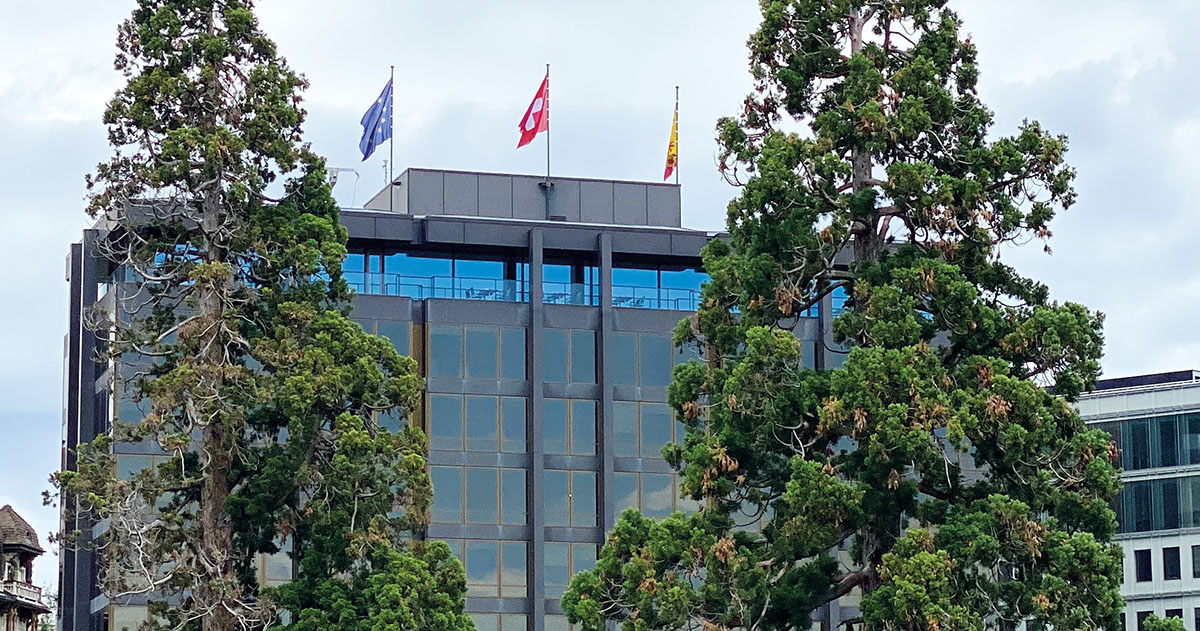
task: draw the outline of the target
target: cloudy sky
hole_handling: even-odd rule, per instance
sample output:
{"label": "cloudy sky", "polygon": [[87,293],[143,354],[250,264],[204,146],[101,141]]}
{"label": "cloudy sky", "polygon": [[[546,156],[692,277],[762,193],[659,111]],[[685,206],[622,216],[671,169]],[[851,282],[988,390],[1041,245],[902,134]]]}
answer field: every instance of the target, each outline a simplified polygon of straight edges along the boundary
{"label": "cloudy sky", "polygon": [[[554,173],[562,175],[651,181],[661,176],[675,85],[681,86],[680,154],[685,226],[721,229],[725,205],[734,192],[715,172],[713,126],[717,116],[734,113],[749,84],[743,44],[757,22],[756,3],[746,0],[685,0],[578,2],[543,0],[424,2],[405,0],[260,0],[260,21],[291,63],[309,78],[307,139],[335,166],[358,168],[360,180],[345,175],[335,192],[343,206],[359,205],[382,187],[385,149],[363,164],[357,150],[359,119],[396,65],[396,169],[411,166],[531,173],[545,169],[542,141],[516,151],[517,125],[549,61],[552,67]],[[1153,8],[1116,0],[969,0],[956,4],[981,52],[983,99],[996,111],[997,133],[1007,133],[1024,119],[1036,119],[1071,138],[1069,159],[1078,169],[1079,204],[1057,221],[1050,257],[1034,247],[1011,255],[1022,270],[1050,284],[1055,298],[1082,302],[1107,314],[1106,376],[1200,367],[1200,339],[1192,335],[1190,308],[1200,300],[1200,272],[1190,266],[1200,223],[1191,177],[1200,170],[1200,115],[1193,64],[1200,50],[1189,28],[1200,20],[1200,4],[1178,0],[1155,0]],[[58,460],[61,431],[62,343],[68,309],[63,257],[88,221],[82,212],[84,175],[108,153],[99,115],[121,78],[111,67],[115,29],[134,4],[133,0],[0,0],[0,242],[1,326],[8,340],[0,370],[0,505],[11,502],[44,536],[56,523],[56,511],[41,507],[39,496]],[[38,567],[39,583],[52,584],[55,560],[47,559]]]}

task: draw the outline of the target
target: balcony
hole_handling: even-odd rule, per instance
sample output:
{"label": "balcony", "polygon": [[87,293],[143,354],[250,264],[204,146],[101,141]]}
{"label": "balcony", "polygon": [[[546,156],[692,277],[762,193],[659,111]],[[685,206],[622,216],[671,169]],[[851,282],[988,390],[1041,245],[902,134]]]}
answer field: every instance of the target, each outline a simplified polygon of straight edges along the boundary
{"label": "balcony", "polygon": [[437,298],[513,302],[529,302],[528,284],[515,280],[453,276],[434,276],[422,277],[398,274],[354,272],[344,272],[343,277],[358,294],[369,295],[400,296],[418,300]]}
{"label": "balcony", "polygon": [[0,584],[0,590],[26,602],[40,604],[42,592],[41,588],[29,584],[16,581],[5,581]]}
{"label": "balcony", "polygon": [[699,305],[700,293],[697,289],[691,289],[660,287],[647,287],[627,285],[614,285],[612,301],[614,307],[685,311],[696,311]]}

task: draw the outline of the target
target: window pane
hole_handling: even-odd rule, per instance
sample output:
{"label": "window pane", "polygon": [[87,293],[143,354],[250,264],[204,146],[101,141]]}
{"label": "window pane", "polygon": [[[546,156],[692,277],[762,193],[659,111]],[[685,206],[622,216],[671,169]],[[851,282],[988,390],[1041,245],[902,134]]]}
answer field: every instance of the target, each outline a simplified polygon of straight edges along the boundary
{"label": "window pane", "polygon": [[671,441],[672,421],[669,407],[665,404],[643,403],[641,407],[641,456],[648,458],[661,458],[661,452],[664,446]]}
{"label": "window pane", "polygon": [[133,631],[137,631],[142,623],[146,622],[148,618],[148,607],[144,606],[113,606],[111,610],[110,617],[111,628],[115,631],[120,631],[124,630]]}
{"label": "window pane", "polygon": [[544,622],[545,631],[569,631],[569,627],[566,616],[554,615],[545,615]]}
{"label": "window pane", "polygon": [[596,523],[596,477],[594,472],[572,472],[571,526],[595,527]]}
{"label": "window pane", "polygon": [[430,409],[429,428],[431,449],[461,451],[463,448],[462,397],[458,395],[434,394],[430,396]]}
{"label": "window pane", "polygon": [[501,614],[501,619],[502,631],[527,631],[527,616],[520,614]]}
{"label": "window pane", "polygon": [[635,457],[639,454],[637,436],[637,404],[632,402],[613,402],[613,421],[614,452],[616,456]]}
{"label": "window pane", "polygon": [[1136,482],[1127,484],[1125,492],[1131,496],[1132,502],[1131,507],[1133,511],[1128,520],[1133,524],[1133,532],[1140,532],[1152,530],[1152,515],[1151,500],[1152,490],[1149,482]]}
{"label": "window pane", "polygon": [[526,451],[526,399],[516,397],[503,397],[501,401],[501,451],[511,453],[517,453]]}
{"label": "window pane", "polygon": [[432,516],[433,522],[448,523],[461,523],[462,519],[461,474],[461,469],[450,467],[431,467],[430,475],[434,493]]}
{"label": "window pane", "polygon": [[[1193,476],[1182,479],[1184,492],[1190,494],[1190,512],[1186,517],[1190,517],[1190,522],[1185,523],[1183,527],[1193,527],[1200,526],[1200,476]],[[1127,488],[1137,483],[1128,483],[1125,488]],[[1127,493],[1122,492],[1118,497]]]}
{"label": "window pane", "polygon": [[613,333],[611,341],[610,351],[606,357],[611,361],[611,377],[614,384],[623,385],[637,385],[637,335],[630,333]]}
{"label": "window pane", "polygon": [[498,448],[498,435],[497,424],[498,412],[497,407],[498,401],[497,397],[485,396],[468,396],[466,400],[466,430],[465,437],[467,450],[495,452]]}
{"label": "window pane", "polygon": [[568,584],[570,576],[569,563],[569,544],[561,543],[546,543],[544,547],[545,567],[545,594],[547,598],[557,598],[561,596]]}
{"label": "window pane", "polygon": [[1126,423],[1129,438],[1128,442],[1129,448],[1124,451],[1124,468],[1128,470],[1144,469],[1150,467],[1150,449],[1148,420],[1142,419]]}
{"label": "window pane", "polygon": [[619,516],[622,512],[628,508],[638,508],[638,473],[613,473],[613,479],[612,486],[614,497],[614,511]]}
{"label": "window pane", "polygon": [[546,454],[568,454],[567,406],[567,399],[551,399],[544,399],[543,414],[543,449]]}
{"label": "window pane", "polygon": [[1161,523],[1155,525],[1161,529],[1178,529],[1180,525],[1179,494],[1179,483],[1175,478],[1157,481],[1161,486],[1161,501],[1159,505],[1161,509]]}
{"label": "window pane", "polygon": [[466,331],[466,378],[483,379],[497,379],[498,341],[497,331],[496,327],[467,326]]}
{"label": "window pane", "polygon": [[1152,580],[1151,558],[1151,552],[1148,548],[1141,550],[1135,550],[1134,559],[1135,557],[1135,574],[1137,582],[1146,582]]}
{"label": "window pane", "polygon": [[1192,574],[1193,578],[1200,578],[1200,546],[1195,545],[1191,546],[1192,568]]}
{"label": "window pane", "polygon": [[580,572],[595,568],[597,552],[596,546],[592,544],[581,543],[572,545],[572,573],[576,574]]}
{"label": "window pane", "polygon": [[467,541],[465,545],[467,558],[465,563],[467,575],[468,589],[468,596],[489,596],[494,597],[498,595],[499,575],[499,567],[497,555],[497,543],[493,541]]}
{"label": "window pane", "polygon": [[1200,414],[1193,414],[1180,415],[1180,429],[1186,431],[1184,447],[1188,455],[1188,464],[1200,464]]}
{"label": "window pane", "polygon": [[121,480],[131,480],[135,475],[151,466],[151,457],[143,455],[132,455],[122,454],[116,456],[117,470],[117,477]]}
{"label": "window pane", "polygon": [[642,511],[646,516],[658,518],[669,516],[672,511],[673,490],[672,485],[673,477],[669,474],[647,474],[642,474]]}
{"label": "window pane", "polygon": [[518,381],[526,379],[526,353],[525,330],[521,328],[502,328],[501,333],[501,347],[502,351],[501,368],[501,378],[505,380],[514,380]]}
{"label": "window pane", "polygon": [[665,386],[670,384],[673,349],[669,338],[665,336],[642,334],[640,338],[640,358],[641,384],[645,386]]}
{"label": "window pane", "polygon": [[429,328],[430,345],[429,352],[429,377],[462,378],[462,329],[456,326],[432,325]]}
{"label": "window pane", "polygon": [[571,404],[571,453],[578,455],[594,455],[596,451],[596,405],[594,401],[586,400],[573,400]]}
{"label": "window pane", "polygon": [[467,523],[492,524],[498,523],[498,508],[499,500],[497,484],[497,469],[467,468],[466,472],[467,492],[466,500]]}
{"label": "window pane", "polygon": [[1165,580],[1177,580],[1181,579],[1181,568],[1180,551],[1178,547],[1165,547],[1162,549],[1163,571]]}
{"label": "window pane", "polygon": [[522,542],[505,542],[501,544],[502,550],[501,597],[526,597],[527,569],[526,544]]}
{"label": "window pane", "polygon": [[1159,436],[1159,442],[1158,461],[1154,466],[1177,466],[1179,461],[1178,456],[1178,430],[1175,416],[1168,416],[1157,420],[1157,424]]}
{"label": "window pane", "polygon": [[521,525],[527,522],[526,498],[527,478],[525,470],[511,469],[502,469],[501,474],[502,524]]}
{"label": "window pane", "polygon": [[570,381],[580,383],[592,383],[596,382],[595,337],[594,331],[571,331],[571,368]]}
{"label": "window pane", "polygon": [[410,340],[410,324],[407,322],[398,322],[380,321],[378,324],[378,334],[387,338],[401,355],[411,355]]}
{"label": "window pane", "polygon": [[543,333],[543,367],[544,381],[551,382],[565,382],[567,378],[567,345],[566,338],[567,332],[563,330],[545,329]]}
{"label": "window pane", "polygon": [[498,614],[472,613],[470,615],[475,627],[475,631],[500,631]]}
{"label": "window pane", "polygon": [[544,471],[544,497],[545,523],[550,526],[568,526],[568,502],[567,471]]}

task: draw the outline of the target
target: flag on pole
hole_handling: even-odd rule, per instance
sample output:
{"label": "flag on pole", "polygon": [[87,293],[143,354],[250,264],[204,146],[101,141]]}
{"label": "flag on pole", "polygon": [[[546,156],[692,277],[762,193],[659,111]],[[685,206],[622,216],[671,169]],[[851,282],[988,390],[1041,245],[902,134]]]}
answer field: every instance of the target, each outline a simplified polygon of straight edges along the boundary
{"label": "flag on pole", "polygon": [[667,180],[677,168],[678,164],[678,100],[676,103],[669,140],[663,179]]}
{"label": "flag on pole", "polygon": [[519,125],[520,139],[517,148],[523,147],[531,142],[538,133],[548,130],[549,121],[548,88],[548,81],[549,77],[548,72],[534,96],[533,100],[528,108]]}
{"label": "flag on pole", "polygon": [[392,137],[392,92],[393,84],[390,78],[385,87],[377,99],[363,116],[360,122],[363,128],[363,134],[359,144],[360,149],[363,154],[363,161],[369,158],[380,144]]}

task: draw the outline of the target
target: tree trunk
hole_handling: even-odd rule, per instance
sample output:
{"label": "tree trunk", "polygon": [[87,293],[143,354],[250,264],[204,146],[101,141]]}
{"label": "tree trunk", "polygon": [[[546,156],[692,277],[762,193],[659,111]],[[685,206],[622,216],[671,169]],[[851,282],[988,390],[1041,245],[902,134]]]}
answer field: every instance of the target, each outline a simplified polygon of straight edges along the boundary
{"label": "tree trunk", "polygon": [[[223,329],[225,297],[229,284],[221,281],[203,289],[199,303],[201,319],[205,326],[205,353],[199,358],[203,366],[199,372],[210,380],[201,390],[210,402],[200,402],[198,409],[206,417],[203,432],[203,449],[208,458],[203,476],[201,500],[201,520],[203,552],[209,559],[211,574],[204,589],[210,593],[204,595],[213,612],[203,620],[204,631],[233,631],[234,619],[229,607],[232,595],[228,590],[233,587],[232,556],[232,529],[225,507],[230,491],[228,477],[231,457],[224,422],[224,413],[219,404],[224,379],[225,345]],[[223,221],[219,185],[204,198],[202,225],[204,231],[208,263],[223,263],[228,260],[228,248],[218,237]]]}
{"label": "tree trunk", "polygon": [[[869,216],[862,219],[862,223],[854,234],[854,253],[856,262],[873,262],[879,259],[881,252],[881,239],[876,230],[879,216],[873,211]],[[866,149],[856,146],[851,151],[852,178],[851,183],[853,193],[857,194],[872,187],[871,182],[873,165],[871,155]],[[851,8],[848,17],[848,25],[852,56],[860,53],[863,47],[863,32],[865,19],[859,9]]]}

